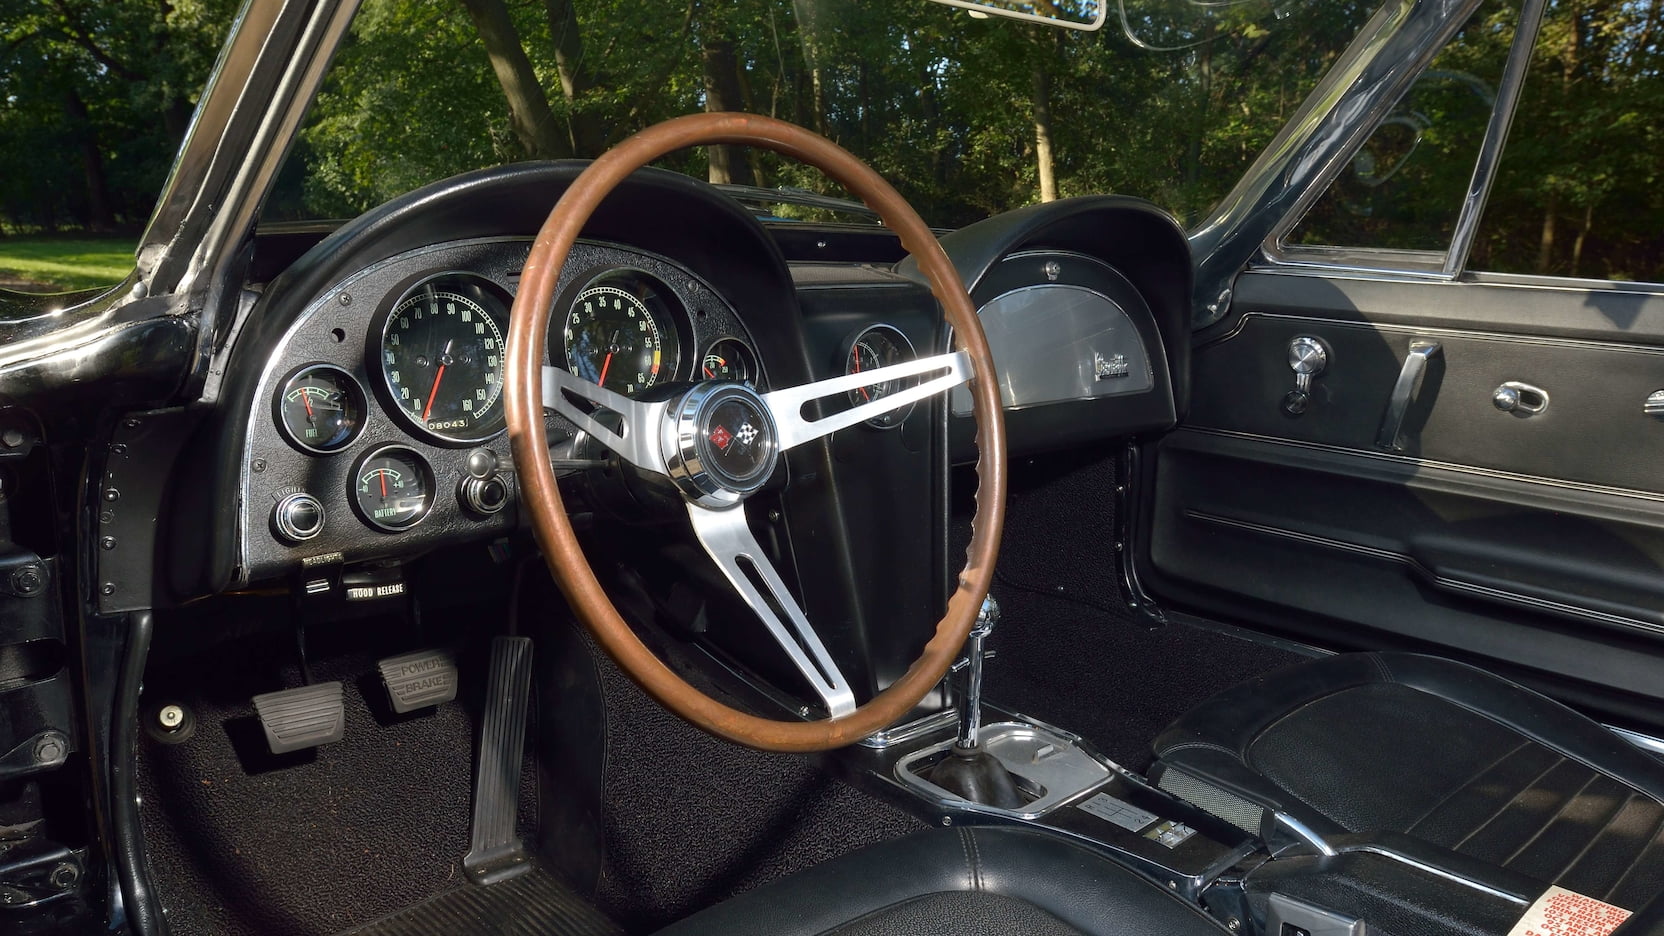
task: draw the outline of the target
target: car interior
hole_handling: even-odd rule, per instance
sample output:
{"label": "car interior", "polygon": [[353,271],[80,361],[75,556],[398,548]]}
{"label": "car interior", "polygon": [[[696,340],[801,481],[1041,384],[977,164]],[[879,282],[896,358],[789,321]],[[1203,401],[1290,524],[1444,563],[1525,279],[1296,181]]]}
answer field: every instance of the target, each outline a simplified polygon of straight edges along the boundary
{"label": "car interior", "polygon": [[[1077,194],[935,229],[869,164],[806,128],[762,115],[711,110],[654,124],[594,160],[523,160],[432,181],[341,223],[252,221],[294,131],[357,4],[254,2],[233,31],[128,283],[70,305],[8,297],[0,360],[0,932],[208,934],[1128,934],[1482,936],[1664,933],[1664,490],[1650,456],[1664,411],[1664,294],[1642,284],[1464,274],[1462,233],[1403,277],[1290,233],[1478,4],[1386,3],[1206,224],[1126,194]],[[665,167],[666,154],[718,144],[763,149],[824,172],[851,198],[717,184]],[[1521,80],[1505,74],[1486,114],[1468,213],[1480,212]],[[1513,44],[1529,53],[1544,3],[1527,0]]]}

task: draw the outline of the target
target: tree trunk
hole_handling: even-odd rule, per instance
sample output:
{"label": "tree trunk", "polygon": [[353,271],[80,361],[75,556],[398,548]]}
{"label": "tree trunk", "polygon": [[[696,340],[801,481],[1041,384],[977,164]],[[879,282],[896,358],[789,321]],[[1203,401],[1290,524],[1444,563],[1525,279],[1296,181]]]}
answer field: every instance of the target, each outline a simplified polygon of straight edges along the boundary
{"label": "tree trunk", "polygon": [[114,220],[110,207],[107,183],[101,154],[85,103],[74,89],[65,92],[64,105],[68,121],[80,149],[87,197],[87,209],[86,226],[92,231],[107,232],[114,229]]}
{"label": "tree trunk", "polygon": [[1576,277],[1581,275],[1581,259],[1586,240],[1592,226],[1593,212],[1593,202],[1585,206],[1583,222],[1574,241],[1572,256],[1570,275]]}
{"label": "tree trunk", "polygon": [[568,108],[568,127],[572,150],[578,156],[595,157],[605,148],[605,134],[598,114],[582,109],[583,98],[596,84],[595,75],[585,59],[582,38],[573,0],[546,0],[546,11],[555,51],[557,68],[564,98]]}
{"label": "tree trunk", "polygon": [[[702,50],[706,112],[736,111],[744,109],[744,94],[740,79],[738,61],[732,41],[725,39],[707,41]],[[753,185],[755,180],[743,146],[713,145],[708,147],[709,181],[715,184],[730,184]]]}
{"label": "tree trunk", "polygon": [[1555,236],[1557,204],[1558,200],[1557,194],[1550,193],[1547,206],[1545,208],[1540,237],[1538,256],[1536,264],[1536,273],[1544,275],[1550,273]]}
{"label": "tree trunk", "polygon": [[1044,65],[1035,67],[1033,76],[1034,92],[1033,113],[1040,198],[1041,202],[1057,201],[1058,195],[1055,179],[1050,107],[1050,77]]}
{"label": "tree trunk", "polygon": [[559,131],[546,95],[538,81],[503,0],[462,0],[484,44],[494,72],[504,92],[514,133],[528,156],[540,158],[555,158],[572,156],[572,147]]}

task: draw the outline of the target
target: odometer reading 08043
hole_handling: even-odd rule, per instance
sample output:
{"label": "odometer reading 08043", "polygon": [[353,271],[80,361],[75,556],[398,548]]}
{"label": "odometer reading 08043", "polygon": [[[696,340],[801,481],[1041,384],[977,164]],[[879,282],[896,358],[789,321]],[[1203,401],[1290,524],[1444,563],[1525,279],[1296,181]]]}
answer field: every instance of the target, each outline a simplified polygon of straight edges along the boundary
{"label": "odometer reading 08043", "polygon": [[494,289],[470,276],[446,274],[415,285],[394,307],[386,321],[379,353],[387,393],[398,411],[422,431],[450,442],[482,441],[502,430],[503,328],[507,311]]}

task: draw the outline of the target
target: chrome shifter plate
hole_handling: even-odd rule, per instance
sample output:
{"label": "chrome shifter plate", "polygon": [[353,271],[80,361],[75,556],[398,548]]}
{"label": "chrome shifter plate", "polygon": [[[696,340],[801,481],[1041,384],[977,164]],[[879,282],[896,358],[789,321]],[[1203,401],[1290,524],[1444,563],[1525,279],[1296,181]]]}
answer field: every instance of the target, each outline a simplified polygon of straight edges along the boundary
{"label": "chrome shifter plate", "polygon": [[913,767],[948,751],[954,742],[950,740],[921,749],[901,759],[895,767],[897,780],[928,798],[978,811],[1024,819],[1039,818],[1057,807],[1107,782],[1114,775],[1109,767],[1077,746],[1074,738],[1031,723],[1010,721],[984,726],[980,734],[981,746],[1023,781],[1018,787],[1040,792],[1039,797],[1016,811],[969,803],[930,782]]}

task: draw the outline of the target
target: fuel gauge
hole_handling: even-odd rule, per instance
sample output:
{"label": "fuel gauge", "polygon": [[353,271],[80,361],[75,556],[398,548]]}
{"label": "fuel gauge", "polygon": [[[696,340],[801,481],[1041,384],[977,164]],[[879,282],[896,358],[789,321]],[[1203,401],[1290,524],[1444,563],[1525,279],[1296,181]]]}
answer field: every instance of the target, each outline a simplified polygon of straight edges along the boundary
{"label": "fuel gauge", "polygon": [[296,371],[284,383],[276,401],[277,417],[280,427],[290,442],[304,451],[326,454],[338,451],[352,442],[362,428],[365,410],[364,394],[357,381],[343,369],[328,364],[313,364]]}
{"label": "fuel gauge", "polygon": [[413,527],[426,516],[431,506],[434,483],[432,470],[424,458],[416,452],[402,446],[386,445],[374,449],[360,459],[354,470],[352,495],[353,503],[362,520],[374,528],[387,532],[399,532]]}

